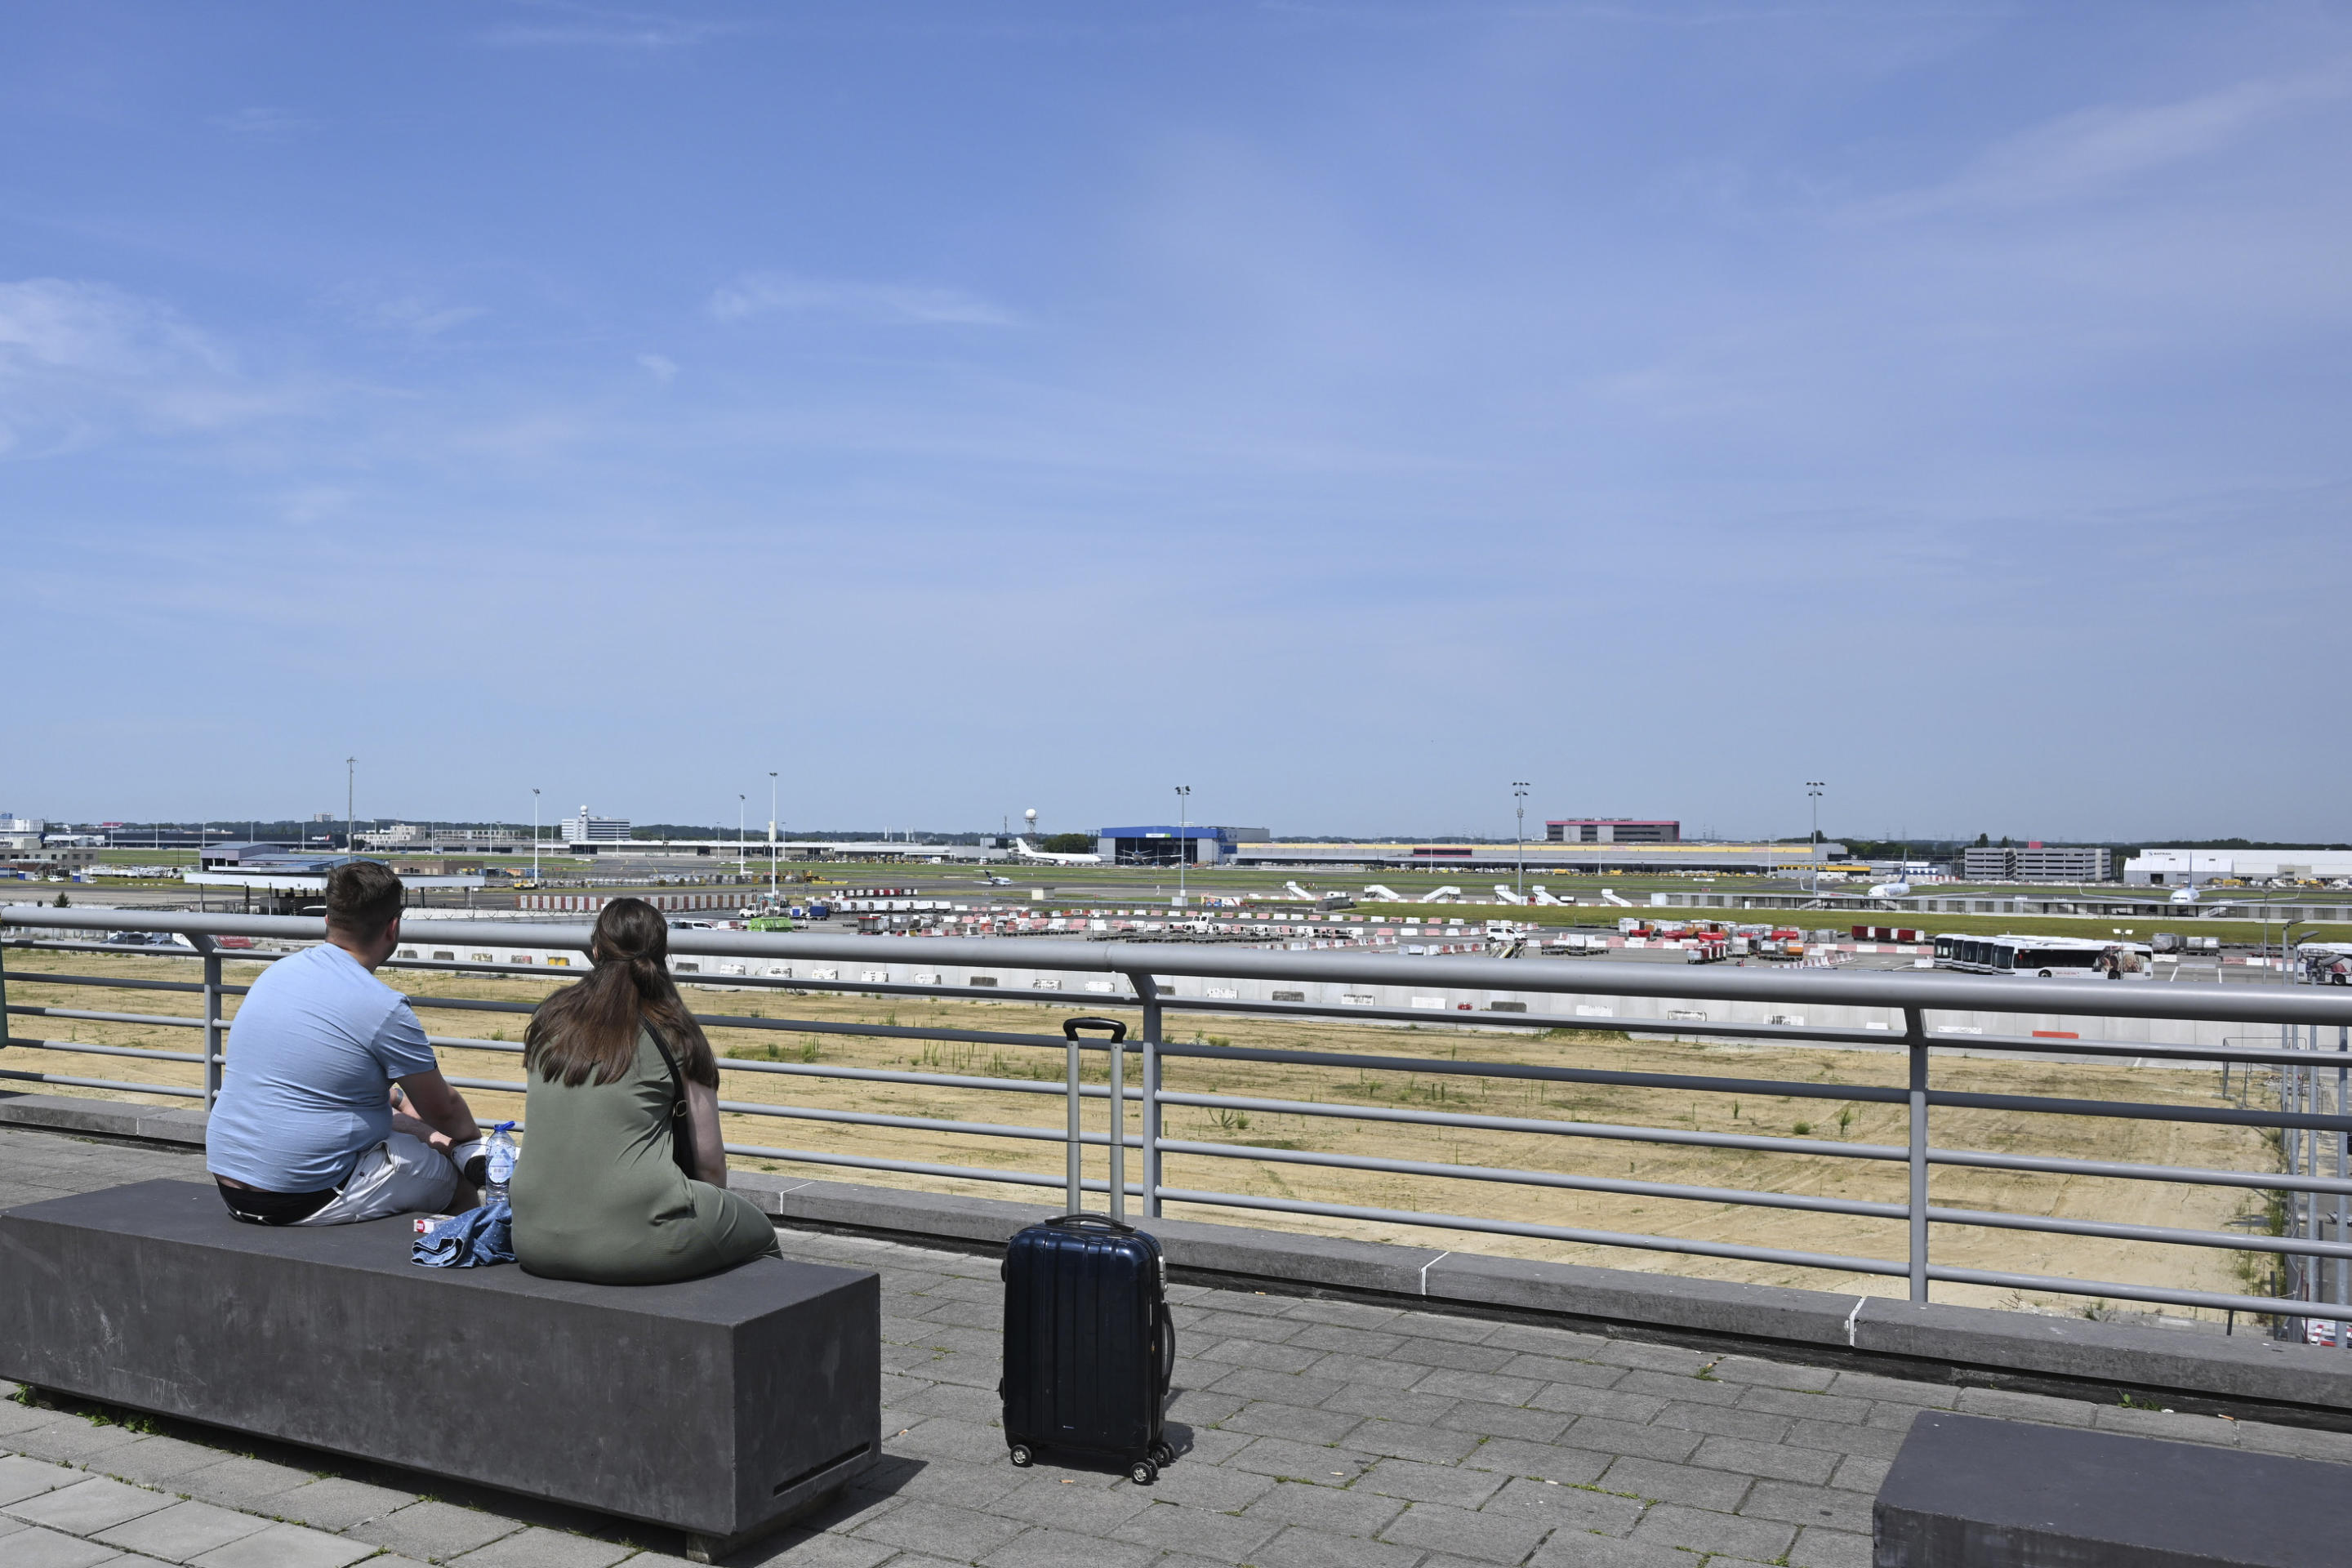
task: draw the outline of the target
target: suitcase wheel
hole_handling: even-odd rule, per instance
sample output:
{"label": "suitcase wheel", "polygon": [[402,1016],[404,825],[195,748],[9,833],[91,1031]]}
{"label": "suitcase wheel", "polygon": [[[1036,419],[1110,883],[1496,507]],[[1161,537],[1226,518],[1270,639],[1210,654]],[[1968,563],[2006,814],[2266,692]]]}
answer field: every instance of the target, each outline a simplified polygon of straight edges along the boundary
{"label": "suitcase wheel", "polygon": [[1022,1443],[1015,1443],[1010,1446],[1009,1456],[1012,1463],[1017,1468],[1027,1468],[1034,1464],[1034,1456],[1033,1450],[1028,1445]]}
{"label": "suitcase wheel", "polygon": [[1128,1468],[1127,1475],[1136,1485],[1146,1486],[1155,1483],[1159,1473],[1159,1466],[1152,1458],[1147,1458],[1136,1461]]}
{"label": "suitcase wheel", "polygon": [[1165,1441],[1154,1443],[1148,1456],[1155,1464],[1163,1468],[1172,1464],[1174,1457],[1173,1450]]}

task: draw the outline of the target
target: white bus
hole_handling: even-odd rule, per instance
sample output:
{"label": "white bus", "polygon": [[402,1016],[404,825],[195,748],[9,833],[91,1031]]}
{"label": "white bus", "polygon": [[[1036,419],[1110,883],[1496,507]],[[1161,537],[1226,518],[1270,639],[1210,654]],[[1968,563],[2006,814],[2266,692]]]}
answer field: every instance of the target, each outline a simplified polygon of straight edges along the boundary
{"label": "white bus", "polygon": [[2126,977],[2143,978],[2149,974],[2148,948],[2144,944],[2081,938],[2008,935],[1986,936],[1946,933],[1934,938],[1936,967],[1976,973],[2062,977],[2098,978],[2118,973]]}

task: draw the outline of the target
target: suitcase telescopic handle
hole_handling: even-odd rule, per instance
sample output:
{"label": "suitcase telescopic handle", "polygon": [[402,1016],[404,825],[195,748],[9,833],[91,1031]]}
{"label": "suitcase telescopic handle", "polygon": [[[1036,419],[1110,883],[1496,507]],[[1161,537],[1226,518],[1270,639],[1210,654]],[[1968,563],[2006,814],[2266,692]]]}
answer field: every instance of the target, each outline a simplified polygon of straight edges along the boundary
{"label": "suitcase telescopic handle", "polygon": [[1046,1226],[1056,1228],[1070,1229],[1097,1227],[1121,1234],[1133,1234],[1135,1228],[1099,1213],[1087,1212],[1075,1212],[1041,1222]]}
{"label": "suitcase telescopic handle", "polygon": [[1066,1039],[1073,1042],[1076,1041],[1081,1031],[1108,1031],[1112,1043],[1124,1043],[1129,1026],[1123,1020],[1089,1016],[1066,1019],[1063,1026]]}

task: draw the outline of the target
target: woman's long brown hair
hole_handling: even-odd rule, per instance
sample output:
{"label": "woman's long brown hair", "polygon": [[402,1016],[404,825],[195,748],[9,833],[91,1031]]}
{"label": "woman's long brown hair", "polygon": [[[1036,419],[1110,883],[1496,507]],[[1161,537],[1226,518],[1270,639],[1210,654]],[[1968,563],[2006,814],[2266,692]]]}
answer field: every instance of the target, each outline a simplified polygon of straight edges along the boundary
{"label": "woman's long brown hair", "polygon": [[583,980],[551,995],[537,1008],[526,1031],[525,1065],[544,1079],[575,1087],[584,1082],[608,1083],[626,1076],[635,1060],[640,1026],[652,1024],[677,1058],[684,1077],[715,1090],[719,1075],[711,1047],[685,1006],[667,969],[667,921],[650,904],[637,898],[618,898],[606,904],[596,922],[590,954],[594,968]]}

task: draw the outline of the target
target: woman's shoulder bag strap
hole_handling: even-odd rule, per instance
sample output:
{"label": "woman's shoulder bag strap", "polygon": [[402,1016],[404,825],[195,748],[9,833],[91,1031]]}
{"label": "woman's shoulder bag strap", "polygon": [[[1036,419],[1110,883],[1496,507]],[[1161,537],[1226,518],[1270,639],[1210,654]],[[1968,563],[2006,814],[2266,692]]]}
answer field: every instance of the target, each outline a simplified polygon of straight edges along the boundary
{"label": "woman's shoulder bag strap", "polygon": [[697,1168],[696,1147],[685,1082],[677,1061],[659,1031],[647,1022],[644,1026],[659,1051],[676,1092],[669,1113],[674,1161],[683,1173],[693,1178]]}

